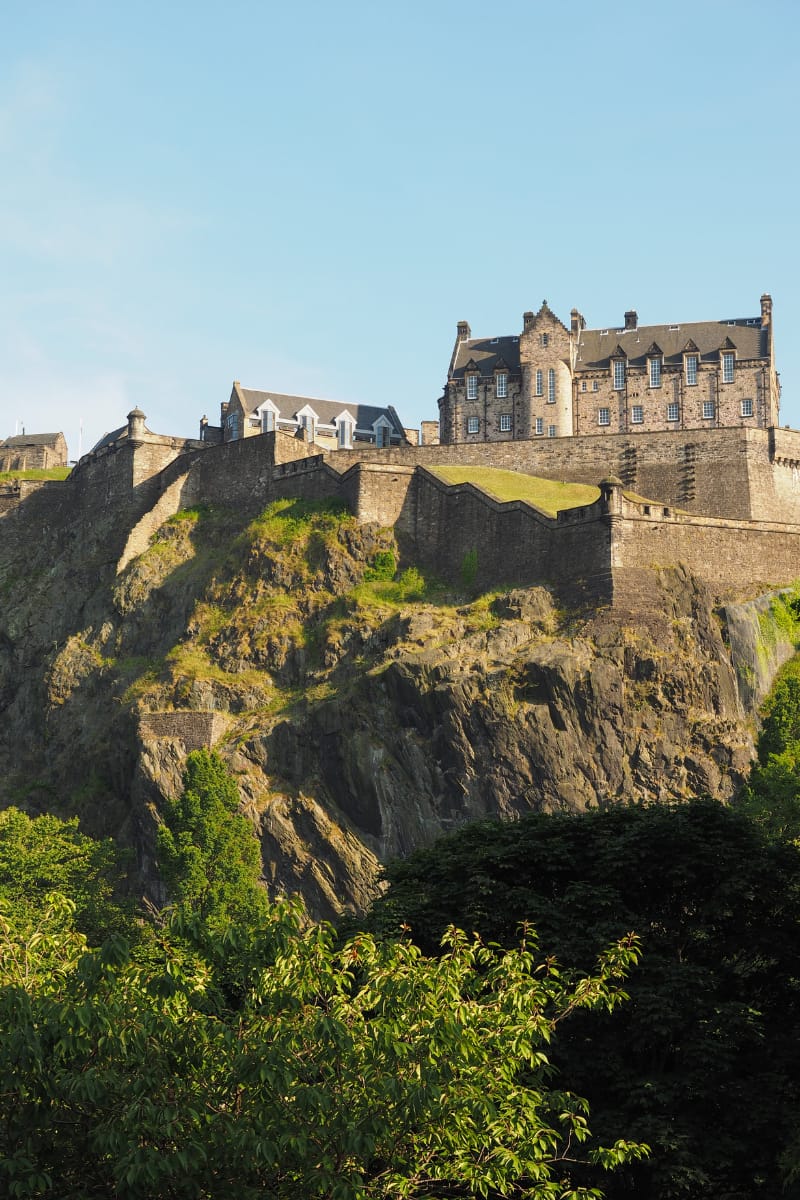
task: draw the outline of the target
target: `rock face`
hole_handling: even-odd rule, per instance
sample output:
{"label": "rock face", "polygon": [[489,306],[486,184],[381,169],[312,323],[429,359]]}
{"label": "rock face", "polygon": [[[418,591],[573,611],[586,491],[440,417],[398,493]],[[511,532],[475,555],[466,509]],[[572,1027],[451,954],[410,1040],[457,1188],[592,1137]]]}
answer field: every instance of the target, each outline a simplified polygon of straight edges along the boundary
{"label": "rock face", "polygon": [[34,504],[0,519],[0,804],[78,813],[90,832],[111,833],[137,848],[143,888],[161,898],[151,849],[160,800],[179,788],[185,754],[212,740],[238,779],[242,801],[262,840],[265,879],[272,890],[300,891],[315,916],[364,907],[374,893],[380,861],[412,850],[460,823],[489,814],[512,816],[527,809],[574,810],[632,800],[655,802],[705,793],[728,799],[739,784],[750,760],[754,691],[741,700],[724,626],[704,589],[682,569],[653,572],[651,601],[638,613],[610,610],[563,613],[543,587],[498,592],[472,601],[426,585],[412,566],[391,583],[397,552],[392,531],[363,525],[324,506],[284,501],[262,513],[200,509],[182,512],[155,531],[148,548],[116,572],[129,533],[109,511],[89,522],[85,513],[64,513],[59,525],[41,530]]}

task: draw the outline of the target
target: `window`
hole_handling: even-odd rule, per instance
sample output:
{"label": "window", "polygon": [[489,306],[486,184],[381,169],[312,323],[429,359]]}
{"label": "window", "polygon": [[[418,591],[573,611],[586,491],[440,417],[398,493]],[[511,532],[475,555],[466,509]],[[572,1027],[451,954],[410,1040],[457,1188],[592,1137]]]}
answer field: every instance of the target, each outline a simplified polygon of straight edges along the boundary
{"label": "window", "polygon": [[652,388],[657,388],[661,386],[662,378],[662,361],[660,357],[654,357],[649,359],[649,386]]}
{"label": "window", "polygon": [[670,422],[678,421],[680,418],[680,407],[678,402],[672,402],[667,405],[667,421]]}
{"label": "window", "polygon": [[592,391],[596,393],[599,389],[599,381],[595,380],[594,380],[592,384]]}
{"label": "window", "polygon": [[233,440],[238,439],[239,435],[239,416],[238,412],[233,412],[227,416],[226,421],[228,427],[230,439]]}
{"label": "window", "polygon": [[467,376],[467,388],[466,393],[467,399],[474,400],[478,398],[478,376],[475,374],[471,374]]}
{"label": "window", "polygon": [[498,372],[496,375],[496,396],[499,398],[507,398],[507,386],[508,376],[506,372]]}
{"label": "window", "polygon": [[615,390],[622,390],[625,386],[625,362],[621,359],[616,359],[613,363],[613,386]]}
{"label": "window", "polygon": [[271,432],[275,430],[275,410],[268,408],[261,411],[261,421],[262,433]]}
{"label": "window", "polygon": [[735,357],[733,352],[722,352],[722,379],[723,383],[729,383],[733,382],[734,376],[734,359]]}
{"label": "window", "polygon": [[549,343],[549,337],[548,333],[543,333],[540,335],[539,342],[540,346],[546,348]]}
{"label": "window", "polygon": [[543,396],[543,373],[541,369],[537,369],[536,374],[536,396]]}
{"label": "window", "polygon": [[714,401],[703,401],[702,412],[703,419],[714,419],[715,413],[715,406]]}
{"label": "window", "polygon": [[502,413],[499,417],[499,428],[501,432],[510,432],[512,428],[512,417],[510,413]]}
{"label": "window", "polygon": [[548,371],[548,390],[547,403],[552,404],[556,402],[556,377],[554,368],[550,368]]}
{"label": "window", "polygon": [[548,438],[555,438],[556,434],[556,426],[552,424],[548,426]]}
{"label": "window", "polygon": [[345,419],[343,419],[337,422],[338,440],[338,444],[339,448],[352,448],[353,423]]}
{"label": "window", "polygon": [[598,411],[598,424],[601,426],[610,426],[610,409],[606,407],[601,407]]}
{"label": "window", "polygon": [[476,416],[471,416],[467,418],[467,434],[477,434],[480,430],[480,419]]}
{"label": "window", "polygon": [[633,405],[631,412],[631,419],[633,424],[639,424],[643,423],[643,406],[637,405]]}
{"label": "window", "polygon": [[586,392],[587,388],[587,384],[586,381],[581,381],[581,389],[580,387],[581,392]]}
{"label": "window", "polygon": [[741,417],[752,417],[754,412],[753,401],[752,399],[742,399],[741,404]]}
{"label": "window", "polygon": [[384,422],[375,423],[375,441],[376,447],[381,448],[389,446],[390,442],[390,432],[388,424]]}
{"label": "window", "polygon": [[694,354],[686,355],[685,362],[685,373],[687,386],[695,386],[697,382],[698,356]]}
{"label": "window", "polygon": [[543,435],[543,418],[537,416],[535,423],[535,431],[536,435]]}

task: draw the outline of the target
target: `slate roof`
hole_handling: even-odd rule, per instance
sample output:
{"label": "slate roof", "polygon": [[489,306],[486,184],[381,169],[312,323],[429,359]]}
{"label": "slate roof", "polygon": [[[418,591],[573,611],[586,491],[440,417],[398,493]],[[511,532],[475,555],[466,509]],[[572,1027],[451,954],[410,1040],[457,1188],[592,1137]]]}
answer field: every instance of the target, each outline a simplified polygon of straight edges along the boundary
{"label": "slate roof", "polygon": [[473,362],[482,376],[492,377],[497,366],[503,364],[512,374],[520,371],[519,336],[503,336],[494,338],[472,339],[461,342],[457,349],[451,378],[462,378],[469,363]]}
{"label": "slate roof", "polygon": [[0,444],[3,449],[10,449],[37,446],[53,446],[63,434],[57,433],[29,434],[17,435],[10,437]]}
{"label": "slate roof", "polygon": [[247,414],[252,413],[268,400],[278,409],[279,418],[286,420],[295,419],[297,413],[307,406],[311,408],[323,424],[332,424],[343,411],[349,411],[355,419],[357,429],[372,429],[374,423],[382,414],[390,422],[393,432],[404,439],[404,431],[398,415],[392,406],[382,407],[277,393],[240,387],[240,392],[245,402]]}
{"label": "slate roof", "polygon": [[101,438],[91,449],[88,453],[93,453],[110,445],[124,437],[127,437],[128,428],[127,424],[111,432],[104,434]]}
{"label": "slate roof", "polygon": [[[656,343],[668,363],[680,363],[687,344],[692,341],[702,360],[714,359],[728,338],[734,345],[738,359],[768,358],[768,331],[761,329],[761,317],[730,320],[643,326],[628,331],[623,328],[583,329],[579,336],[575,371],[608,368],[610,358],[621,345],[630,363],[645,362],[648,350]],[[505,366],[512,375],[520,371],[519,336],[502,336],[493,338],[469,339],[458,343],[451,378],[461,379],[471,362],[482,377],[492,377],[497,366]]]}
{"label": "slate roof", "polygon": [[579,337],[575,367],[576,372],[608,367],[610,358],[617,352],[618,347],[625,351],[629,363],[644,365],[648,353],[655,345],[661,352],[666,363],[679,364],[689,342],[694,343],[691,352],[699,353],[702,361],[714,360],[728,341],[735,349],[738,360],[768,358],[768,330],[762,329],[760,317],[721,321],[714,321],[669,325],[640,326],[636,329],[612,328],[605,330],[582,330]]}

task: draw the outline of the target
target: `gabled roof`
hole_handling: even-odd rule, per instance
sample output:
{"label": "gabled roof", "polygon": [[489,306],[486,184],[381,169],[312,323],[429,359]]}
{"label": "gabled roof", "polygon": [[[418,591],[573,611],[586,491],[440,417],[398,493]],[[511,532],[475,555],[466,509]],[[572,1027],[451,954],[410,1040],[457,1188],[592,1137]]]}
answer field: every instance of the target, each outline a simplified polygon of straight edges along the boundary
{"label": "gabled roof", "polygon": [[63,433],[57,432],[55,433],[31,434],[17,435],[10,437],[0,444],[5,449],[9,449],[39,446],[54,446],[60,437],[63,441]]}
{"label": "gabled roof", "polygon": [[346,409],[355,419],[357,429],[371,429],[378,418],[384,416],[395,433],[401,438],[405,437],[403,427],[393,406],[382,407],[370,405],[347,403],[340,400],[327,400],[318,398],[277,393],[246,388],[239,385],[238,391],[242,398],[247,416],[271,401],[271,405],[278,410],[279,419],[293,420],[302,409],[309,406],[323,424],[332,424]]}
{"label": "gabled roof", "polygon": [[451,378],[463,378],[467,366],[472,362],[475,369],[483,376],[492,376],[497,368],[506,369],[513,373],[520,371],[519,336],[504,336],[495,338],[470,339],[460,342],[455,352]]}
{"label": "gabled roof", "polygon": [[762,330],[760,318],[739,318],[733,321],[713,321],[672,325],[642,326],[628,330],[620,328],[605,331],[584,329],[580,332],[575,367],[576,372],[607,367],[618,345],[623,347],[630,363],[644,364],[648,355],[658,346],[666,362],[680,363],[684,352],[694,343],[692,351],[699,353],[702,359],[710,360],[716,357],[733,334],[739,359],[768,358],[768,330]]}

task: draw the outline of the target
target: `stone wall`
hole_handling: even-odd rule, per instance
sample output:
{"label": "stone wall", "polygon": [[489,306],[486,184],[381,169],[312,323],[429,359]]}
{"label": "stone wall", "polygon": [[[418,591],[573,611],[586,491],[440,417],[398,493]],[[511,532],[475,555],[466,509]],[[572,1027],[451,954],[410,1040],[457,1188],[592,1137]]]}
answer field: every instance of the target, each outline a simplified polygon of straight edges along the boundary
{"label": "stone wall", "polygon": [[227,727],[227,717],[221,713],[208,711],[167,711],[141,714],[139,718],[139,736],[142,741],[167,739],[180,742],[187,754],[194,750],[213,747],[223,735]]}

